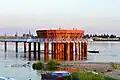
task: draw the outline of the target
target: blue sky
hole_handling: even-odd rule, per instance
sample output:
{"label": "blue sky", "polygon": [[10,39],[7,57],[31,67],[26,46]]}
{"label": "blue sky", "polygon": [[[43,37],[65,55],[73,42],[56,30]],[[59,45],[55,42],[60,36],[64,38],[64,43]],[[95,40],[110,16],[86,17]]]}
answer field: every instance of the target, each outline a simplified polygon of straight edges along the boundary
{"label": "blue sky", "polygon": [[111,33],[116,34],[120,36],[120,13],[120,0],[0,0],[0,35],[4,35],[5,31],[7,34],[8,35],[14,35],[15,32],[18,32],[18,34],[23,34],[21,33],[29,32],[29,29],[34,35],[36,29],[56,29],[60,26],[65,29],[70,29],[74,28],[83,29],[85,30],[85,33],[109,33],[107,34]]}

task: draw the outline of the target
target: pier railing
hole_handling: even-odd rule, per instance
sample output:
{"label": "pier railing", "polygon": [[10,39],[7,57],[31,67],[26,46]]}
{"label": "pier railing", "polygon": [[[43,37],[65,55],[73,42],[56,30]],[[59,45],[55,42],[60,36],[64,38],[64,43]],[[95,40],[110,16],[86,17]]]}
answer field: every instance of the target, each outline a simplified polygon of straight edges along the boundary
{"label": "pier railing", "polygon": [[9,42],[70,42],[68,41],[72,42],[81,41],[87,41],[85,39],[79,38],[33,38],[23,39],[15,38],[17,39],[12,39],[8,38],[10,39],[0,38],[0,42],[6,42],[4,41]]}

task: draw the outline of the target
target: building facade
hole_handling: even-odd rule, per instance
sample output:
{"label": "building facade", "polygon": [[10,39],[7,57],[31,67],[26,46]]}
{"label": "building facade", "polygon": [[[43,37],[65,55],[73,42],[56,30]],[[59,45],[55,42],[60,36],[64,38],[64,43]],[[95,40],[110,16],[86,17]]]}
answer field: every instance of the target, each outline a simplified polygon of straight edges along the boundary
{"label": "building facade", "polygon": [[[75,61],[80,60],[87,60],[87,42],[84,40],[82,40],[82,36],[84,35],[84,30],[39,30],[35,31],[37,32],[37,37],[40,38],[48,39],[48,41],[44,42],[44,57],[45,61],[48,61],[50,59],[55,59],[61,61],[70,61],[77,60]],[[50,55],[49,57],[50,52],[49,54],[49,49],[51,50],[51,57]],[[49,45],[51,45],[51,49],[49,47]],[[52,41],[49,41],[50,40]]]}

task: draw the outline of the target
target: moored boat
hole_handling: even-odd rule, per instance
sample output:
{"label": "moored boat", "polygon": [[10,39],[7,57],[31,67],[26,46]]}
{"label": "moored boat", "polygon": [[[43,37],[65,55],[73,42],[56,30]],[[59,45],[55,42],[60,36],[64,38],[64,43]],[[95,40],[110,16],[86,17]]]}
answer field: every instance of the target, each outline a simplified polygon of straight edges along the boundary
{"label": "moored boat", "polygon": [[99,51],[95,50],[91,51],[87,51],[90,53],[99,53]]}
{"label": "moored boat", "polygon": [[71,74],[67,71],[54,71],[54,72],[43,74],[41,74],[41,80],[64,80],[65,75],[66,76],[69,76]]}
{"label": "moored boat", "polygon": [[0,80],[17,80],[17,79],[10,77],[0,77]]}

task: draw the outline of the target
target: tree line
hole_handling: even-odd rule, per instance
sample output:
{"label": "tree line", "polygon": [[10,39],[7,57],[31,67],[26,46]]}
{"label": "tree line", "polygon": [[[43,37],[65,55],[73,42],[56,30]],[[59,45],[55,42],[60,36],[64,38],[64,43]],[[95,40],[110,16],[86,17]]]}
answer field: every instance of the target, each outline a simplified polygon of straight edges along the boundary
{"label": "tree line", "polygon": [[110,34],[98,34],[100,35],[94,34],[86,34],[82,36],[84,37],[82,38],[91,38],[95,37],[102,38],[117,38],[117,36],[113,34],[108,35]]}

